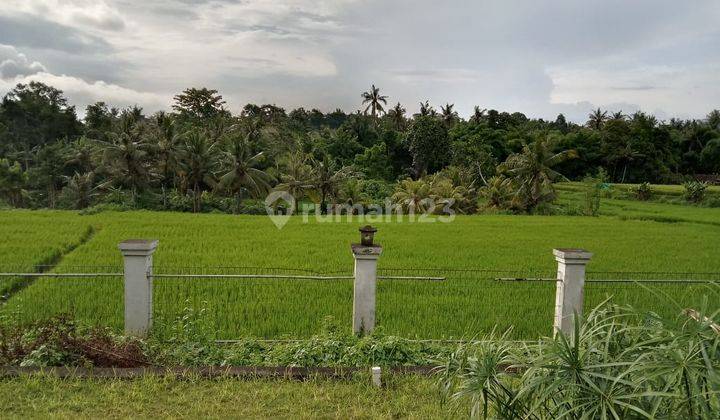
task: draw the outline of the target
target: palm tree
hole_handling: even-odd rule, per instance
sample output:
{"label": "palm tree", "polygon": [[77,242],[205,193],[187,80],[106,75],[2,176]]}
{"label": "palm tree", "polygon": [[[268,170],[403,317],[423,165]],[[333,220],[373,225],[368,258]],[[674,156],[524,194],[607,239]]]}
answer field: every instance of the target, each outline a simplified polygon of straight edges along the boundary
{"label": "palm tree", "polygon": [[362,104],[368,104],[364,111],[366,113],[371,109],[371,115],[375,118],[378,113],[384,112],[383,104],[387,105],[387,96],[380,95],[379,88],[376,88],[374,84],[373,84],[370,91],[363,92],[361,96],[363,100]]}
{"label": "palm tree", "polygon": [[143,135],[142,126],[138,124],[133,114],[125,114],[121,120],[119,132],[107,132],[107,141],[95,140],[104,148],[103,161],[111,182],[131,189],[133,203],[135,203],[138,190],[142,189],[147,183],[149,179],[148,154],[150,147]]}
{"label": "palm tree", "polygon": [[242,200],[242,196],[244,192],[249,192],[251,196],[258,197],[267,193],[270,189],[270,184],[272,177],[262,170],[257,168],[263,155],[262,151],[254,154],[248,140],[239,136],[234,136],[229,139],[226,150],[223,151],[223,159],[226,172],[220,176],[217,186],[218,189],[230,192],[234,194],[236,198],[236,211],[239,212]]}
{"label": "palm tree", "polygon": [[212,186],[216,183],[214,177],[218,162],[218,156],[217,143],[212,142],[209,137],[204,131],[198,130],[192,130],[184,136],[184,140],[181,152],[181,159],[179,163],[179,170],[184,177],[188,185],[192,188],[193,194],[193,212],[199,212],[201,208],[201,194],[203,185]]}
{"label": "palm tree", "polygon": [[155,142],[154,146],[154,150],[157,161],[157,168],[161,186],[163,199],[163,205],[166,205],[166,189],[175,184],[175,177],[179,164],[179,158],[181,153],[183,134],[178,132],[176,125],[173,119],[163,112],[159,112],[156,117],[156,126],[153,134]]}
{"label": "palm tree", "polygon": [[320,160],[314,160],[313,164],[314,170],[312,176],[312,183],[318,196],[316,197],[319,201],[321,212],[326,213],[328,209],[327,200],[331,198],[334,200],[337,194],[339,188],[345,180],[355,175],[351,169],[344,167],[339,169],[335,161],[326,155]]}
{"label": "palm tree", "polygon": [[481,109],[478,105],[474,106],[474,111],[472,116],[470,120],[475,123],[479,123],[485,118],[485,114],[487,110],[485,108]]}
{"label": "palm tree", "polygon": [[338,190],[338,199],[344,204],[351,207],[350,211],[354,214],[357,214],[358,209],[354,206],[364,206],[370,197],[363,191],[363,186],[361,180],[354,178],[350,178],[341,184]]}
{"label": "palm tree", "polygon": [[535,208],[541,203],[551,201],[555,198],[555,191],[552,185],[553,181],[566,178],[551,168],[569,159],[577,157],[577,152],[573,150],[566,150],[557,153],[553,153],[554,143],[549,137],[544,139],[538,139],[530,145],[525,145],[520,153],[510,155],[504,163],[499,166],[500,172],[511,179],[515,190],[514,202],[517,207],[527,211]]}
{"label": "palm tree", "polygon": [[398,102],[388,113],[392,120],[395,125],[396,129],[401,130],[405,122],[405,117],[406,109],[402,107],[402,105]]}
{"label": "palm tree", "polygon": [[447,127],[451,127],[455,122],[458,118],[457,112],[453,110],[454,104],[447,103],[445,106],[441,106],[441,113],[443,121]]}
{"label": "palm tree", "polygon": [[406,179],[397,184],[394,194],[391,198],[393,203],[401,206],[403,210],[409,211],[413,213],[417,211],[421,212],[425,212],[428,208],[431,190],[429,184],[423,180],[418,180]]}
{"label": "palm tree", "polygon": [[621,110],[616,112],[615,112],[611,115],[610,119],[612,120],[623,121],[625,120],[627,116]]}
{"label": "palm tree", "polygon": [[64,190],[64,191],[68,193],[73,200],[75,209],[83,209],[89,206],[98,194],[98,187],[93,185],[95,173],[89,172],[82,174],[76,172],[72,177],[67,177],[67,185]]}
{"label": "palm tree", "polygon": [[490,208],[502,208],[506,206],[511,193],[510,179],[500,176],[493,176],[488,180],[487,184],[480,189],[480,195],[487,200],[486,206]]}
{"label": "palm tree", "polygon": [[[294,197],[296,203],[302,199],[306,191],[313,188],[312,181],[312,169],[307,163],[308,158],[303,152],[296,152],[285,156],[283,164],[284,168],[280,176],[281,183],[276,186],[276,189],[286,191]],[[291,209],[294,213],[295,208]]]}
{"label": "palm tree", "polygon": [[588,120],[586,124],[589,127],[598,130],[600,130],[604,124],[608,119],[607,115],[607,111],[602,111],[599,107],[597,109],[591,112],[588,116]]}
{"label": "palm tree", "polygon": [[436,115],[436,111],[434,109],[429,103],[430,102],[426,100],[424,103],[420,101],[419,115],[423,116]]}

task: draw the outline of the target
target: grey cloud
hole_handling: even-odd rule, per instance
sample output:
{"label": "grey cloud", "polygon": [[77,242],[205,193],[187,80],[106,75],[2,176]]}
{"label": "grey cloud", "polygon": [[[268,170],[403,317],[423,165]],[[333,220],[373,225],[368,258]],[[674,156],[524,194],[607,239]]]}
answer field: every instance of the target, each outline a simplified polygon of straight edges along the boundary
{"label": "grey cloud", "polygon": [[0,78],[7,79],[11,79],[20,76],[24,76],[36,74],[47,70],[42,64],[36,61],[30,61],[24,54],[20,53],[14,48],[10,46],[0,45]]}
{"label": "grey cloud", "polygon": [[610,86],[609,89],[621,91],[647,91],[661,89],[663,88],[659,86],[647,85],[639,85],[635,86]]}
{"label": "grey cloud", "polygon": [[34,15],[24,14],[9,16],[0,16],[0,43],[23,47],[58,50],[73,53],[87,53],[108,52],[113,49],[107,42],[102,39],[73,28],[50,21],[44,19]]}

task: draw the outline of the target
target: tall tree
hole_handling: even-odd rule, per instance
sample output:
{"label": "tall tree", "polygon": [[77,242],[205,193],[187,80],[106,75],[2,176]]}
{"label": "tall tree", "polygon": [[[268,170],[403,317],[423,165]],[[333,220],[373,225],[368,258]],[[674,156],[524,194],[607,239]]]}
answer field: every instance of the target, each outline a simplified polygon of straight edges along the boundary
{"label": "tall tree", "polygon": [[419,113],[418,115],[423,116],[432,116],[436,115],[436,111],[435,110],[429,103],[430,102],[426,100],[425,102],[420,102]]}
{"label": "tall tree", "polygon": [[142,190],[148,183],[150,179],[150,171],[148,158],[150,146],[145,139],[143,126],[136,121],[134,114],[126,114],[121,118],[119,131],[107,133],[107,141],[97,140],[98,144],[103,148],[103,166],[111,182],[120,186],[130,188],[133,203],[136,203],[138,191]]}
{"label": "tall tree", "polygon": [[383,105],[387,105],[387,96],[380,95],[380,89],[373,84],[370,90],[362,93],[361,97],[363,98],[362,105],[367,104],[364,112],[367,113],[369,109],[374,119],[379,113],[385,112],[384,111]]}
{"label": "tall tree", "polygon": [[179,162],[183,141],[183,133],[178,129],[178,125],[173,117],[163,112],[160,112],[154,116],[154,124],[152,128],[153,146],[153,153],[155,157],[157,174],[160,180],[163,198],[163,205],[166,205],[166,190],[175,185],[175,179],[179,166]]}
{"label": "tall tree", "polygon": [[182,174],[193,193],[193,212],[199,212],[201,209],[201,195],[205,186],[212,187],[216,185],[215,176],[218,165],[218,152],[217,143],[213,142],[210,136],[202,130],[196,129],[189,132],[185,135],[179,164]]}
{"label": "tall tree", "polygon": [[244,193],[248,193],[253,197],[257,197],[267,193],[270,189],[270,184],[272,177],[262,170],[258,168],[263,152],[254,153],[247,139],[236,135],[229,138],[223,153],[222,162],[223,172],[218,181],[217,188],[232,193],[236,198],[236,212],[240,211],[242,200]]}
{"label": "tall tree", "polygon": [[459,117],[456,111],[454,111],[454,104],[447,103],[445,106],[441,106],[441,114],[443,121],[448,128],[452,127]]}
{"label": "tall tree", "polygon": [[607,111],[602,111],[599,107],[597,109],[591,112],[588,116],[588,120],[586,124],[587,126],[596,130],[600,130],[603,126],[606,121],[608,120]]}
{"label": "tall tree", "polygon": [[473,114],[470,119],[471,122],[478,124],[485,119],[487,110],[483,108],[482,110],[478,105],[474,106]]}
{"label": "tall tree", "polygon": [[351,177],[355,174],[347,167],[339,167],[329,156],[325,155],[320,159],[313,160],[313,170],[312,181],[320,206],[321,211],[324,215],[328,210],[328,200],[336,198],[340,186],[347,178]]}
{"label": "tall tree", "polygon": [[420,178],[425,172],[433,172],[439,170],[449,162],[451,150],[448,134],[445,126],[442,121],[430,116],[420,116],[415,118],[409,129],[407,136],[408,146],[413,158],[413,170],[415,178]]}
{"label": "tall tree", "polygon": [[19,84],[5,95],[0,106],[0,126],[4,126],[3,134],[4,138],[0,138],[0,145],[4,144],[22,151],[22,160],[26,170],[29,166],[33,148],[62,139],[72,138],[80,134],[81,125],[76,116],[74,106],[69,106],[62,91],[40,82],[33,81],[28,84]]}
{"label": "tall tree", "polygon": [[514,202],[517,207],[530,212],[543,202],[552,201],[556,195],[552,184],[555,180],[564,179],[564,176],[554,170],[553,167],[569,159],[577,157],[577,152],[573,150],[566,150],[559,152],[553,152],[555,142],[549,138],[535,140],[532,144],[524,146],[521,153],[513,154],[501,165],[500,172],[512,180],[514,191]]}
{"label": "tall tree", "polygon": [[174,99],[173,109],[177,112],[183,120],[188,120],[198,122],[215,119],[214,118],[228,115],[228,112],[224,109],[225,102],[217,90],[210,89],[204,88],[193,88],[185,89],[182,93],[175,96]]}
{"label": "tall tree", "polygon": [[402,130],[405,123],[405,117],[406,109],[398,102],[388,113],[394,125],[397,130]]}
{"label": "tall tree", "polygon": [[301,151],[287,154],[281,161],[282,169],[280,176],[281,183],[276,186],[278,190],[288,191],[294,198],[296,203],[302,199],[307,191],[313,188],[312,179],[312,169],[308,163],[308,156]]}

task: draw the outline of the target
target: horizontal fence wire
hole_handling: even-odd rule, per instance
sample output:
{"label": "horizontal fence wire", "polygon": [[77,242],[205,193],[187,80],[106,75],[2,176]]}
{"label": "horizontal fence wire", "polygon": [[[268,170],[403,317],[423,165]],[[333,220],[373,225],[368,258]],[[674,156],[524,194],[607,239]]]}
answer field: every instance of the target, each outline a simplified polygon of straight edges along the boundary
{"label": "horizontal fence wire", "polygon": [[[345,326],[352,317],[352,266],[342,270],[332,267],[314,269],[291,267],[233,266],[189,266],[157,265],[152,268],[154,285],[153,314],[158,325],[185,318],[188,311],[203,311],[215,339],[305,337],[318,333],[325,317],[330,316]],[[385,267],[378,267],[377,320],[386,333],[419,340],[465,341],[485,332],[513,327],[512,339],[529,339],[551,333],[557,271],[554,266],[540,269],[410,268]],[[0,311],[19,311],[24,319],[36,320],[64,313],[93,324],[123,329],[123,265],[61,265],[55,267],[26,265],[0,266],[0,286],[9,281],[22,282],[22,288],[13,291],[0,306]],[[714,296],[711,301],[718,301],[716,283],[720,283],[720,272],[587,271],[585,306],[586,311],[610,298],[617,303],[672,316],[680,308],[702,308],[704,296]]]}

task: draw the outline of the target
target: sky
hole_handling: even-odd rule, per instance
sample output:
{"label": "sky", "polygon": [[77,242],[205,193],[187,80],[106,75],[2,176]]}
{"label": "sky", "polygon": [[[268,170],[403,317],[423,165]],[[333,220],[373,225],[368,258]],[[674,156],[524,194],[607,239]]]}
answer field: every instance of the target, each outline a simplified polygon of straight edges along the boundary
{"label": "sky", "polygon": [[451,102],[463,117],[471,114],[474,105],[554,120],[559,112],[575,122],[584,122],[589,111],[595,107],[629,113],[642,109],[660,117],[701,118],[720,104],[720,0],[669,1],[663,0],[551,0],[457,1],[399,0],[389,1],[333,0],[0,0],[0,96],[18,84],[37,79],[62,90],[83,116],[85,105],[101,100],[116,107],[139,105],[148,113],[169,109],[174,95],[191,86],[218,89],[232,112],[239,112],[246,103],[273,103],[288,110],[300,106],[330,111],[339,108],[351,113],[361,107],[361,93],[375,83],[393,106],[398,101],[411,113],[418,111],[418,102],[428,100],[437,108]]}

